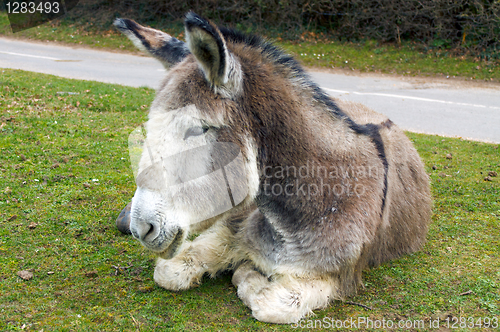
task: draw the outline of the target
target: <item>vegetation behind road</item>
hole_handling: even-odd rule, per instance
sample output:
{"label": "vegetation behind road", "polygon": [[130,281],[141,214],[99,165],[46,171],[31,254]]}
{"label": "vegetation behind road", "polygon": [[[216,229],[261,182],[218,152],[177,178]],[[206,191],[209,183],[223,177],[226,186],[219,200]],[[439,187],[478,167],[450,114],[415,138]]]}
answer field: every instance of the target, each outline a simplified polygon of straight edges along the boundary
{"label": "vegetation behind road", "polygon": [[135,1],[131,0],[67,0],[66,4],[73,7],[66,18],[75,22],[91,21],[102,26],[109,26],[115,15],[124,15],[148,24],[167,27],[173,22],[180,22],[187,11],[192,10],[199,14],[222,24],[240,27],[251,28],[259,33],[277,33],[290,40],[297,40],[303,32],[322,32],[331,39],[347,41],[376,40],[380,42],[400,43],[407,41],[414,41],[432,47],[440,47],[453,50],[456,54],[468,54],[487,59],[500,59],[500,2],[496,0],[453,0],[421,0],[417,1],[397,0],[386,1],[348,0],[313,0],[305,1],[297,0],[275,1],[249,0],[186,1],[166,0],[162,1],[152,0]]}
{"label": "vegetation behind road", "polygon": [[[305,65],[319,68],[344,69],[362,72],[374,72],[414,76],[435,76],[447,78],[457,77],[464,80],[500,81],[500,60],[456,53],[447,44],[437,43],[430,45],[404,40],[400,43],[383,42],[370,39],[362,39],[355,42],[349,41],[340,41],[333,36],[317,31],[305,31],[292,37],[288,34],[273,28],[268,30],[236,23],[236,28],[249,33],[264,33],[280,46],[300,60]],[[54,41],[66,44],[73,44],[107,50],[116,50],[139,53],[129,40],[114,29],[112,23],[114,16],[133,17],[134,13],[115,13],[101,14],[94,17],[86,16],[78,17],[68,16],[37,27],[13,34],[9,26],[9,22],[5,12],[0,12],[0,36],[40,41]],[[182,40],[184,35],[181,19],[171,22],[149,22],[154,27],[166,31]]]}

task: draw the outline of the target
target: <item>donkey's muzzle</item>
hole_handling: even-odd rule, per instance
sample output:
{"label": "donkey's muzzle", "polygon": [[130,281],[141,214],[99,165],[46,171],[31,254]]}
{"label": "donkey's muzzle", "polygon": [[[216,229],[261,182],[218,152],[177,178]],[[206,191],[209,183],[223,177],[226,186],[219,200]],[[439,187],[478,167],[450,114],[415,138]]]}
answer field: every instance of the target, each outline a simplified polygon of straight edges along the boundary
{"label": "donkey's muzzle", "polygon": [[146,189],[138,188],[132,200],[130,224],[130,231],[134,237],[140,241],[143,246],[155,252],[160,253],[166,250],[174,240],[180,231],[179,225],[168,220],[168,216],[161,212],[165,210],[165,202],[159,192]]}

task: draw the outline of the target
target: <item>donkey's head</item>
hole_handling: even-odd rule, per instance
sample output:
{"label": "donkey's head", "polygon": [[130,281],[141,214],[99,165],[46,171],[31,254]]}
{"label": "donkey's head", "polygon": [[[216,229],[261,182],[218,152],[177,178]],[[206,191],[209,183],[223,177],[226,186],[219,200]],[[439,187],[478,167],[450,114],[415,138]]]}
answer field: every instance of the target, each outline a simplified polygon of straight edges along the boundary
{"label": "donkey's head", "polygon": [[[157,93],[156,98],[152,104],[146,125],[147,137],[144,144],[136,178],[137,190],[132,201],[130,231],[144,246],[166,258],[174,256],[190,231],[200,231],[210,226],[218,215],[220,219],[226,211],[255,195],[258,178],[256,169],[255,152],[245,137],[244,121],[239,110],[243,92],[244,77],[240,60],[229,48],[225,37],[215,25],[193,13],[188,13],[185,20],[186,44],[158,30],[147,28],[127,19],[117,19],[114,24],[122,32],[139,48],[156,58],[169,70]],[[234,122],[240,124],[235,132]]]}

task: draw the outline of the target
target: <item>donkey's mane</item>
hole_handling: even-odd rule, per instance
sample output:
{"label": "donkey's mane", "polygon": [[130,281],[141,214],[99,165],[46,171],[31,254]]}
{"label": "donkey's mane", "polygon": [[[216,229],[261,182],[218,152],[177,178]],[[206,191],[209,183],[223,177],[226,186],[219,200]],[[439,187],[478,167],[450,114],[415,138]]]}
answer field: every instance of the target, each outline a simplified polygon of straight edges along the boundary
{"label": "donkey's mane", "polygon": [[218,27],[225,39],[230,42],[240,44],[244,44],[254,49],[259,52],[277,66],[286,68],[289,73],[289,78],[299,82],[303,88],[310,90],[315,101],[325,105],[333,114],[336,118],[345,120],[349,127],[357,133],[372,136],[373,126],[359,125],[340,109],[334,101],[314,82],[296,59],[292,56],[288,54],[282,49],[278,47],[271,42],[257,35],[243,33],[237,30],[223,27]]}
{"label": "donkey's mane", "polygon": [[285,68],[289,73],[288,78],[300,82],[301,87],[309,90],[313,92],[313,97],[316,101],[326,105],[337,118],[345,119],[349,124],[356,125],[349,116],[345,114],[325,92],[315,83],[314,83],[298,61],[292,56],[288,54],[282,49],[271,42],[257,35],[243,33],[237,30],[223,27],[219,27],[219,29],[227,41],[234,43],[246,45],[261,53],[262,56],[278,67]]}

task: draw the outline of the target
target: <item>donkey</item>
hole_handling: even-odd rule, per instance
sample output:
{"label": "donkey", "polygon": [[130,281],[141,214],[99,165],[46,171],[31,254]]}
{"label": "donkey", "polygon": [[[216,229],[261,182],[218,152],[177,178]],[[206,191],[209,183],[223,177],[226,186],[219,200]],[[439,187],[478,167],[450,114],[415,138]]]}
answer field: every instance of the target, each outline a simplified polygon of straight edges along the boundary
{"label": "donkey", "polygon": [[205,273],[214,278],[220,271],[233,270],[232,282],[237,288],[237,295],[260,322],[293,323],[336,300],[343,300],[362,286],[362,270],[419,250],[425,240],[431,214],[431,200],[428,177],[417,152],[403,132],[390,120],[360,104],[332,99],[314,83],[296,60],[263,38],[220,27],[190,11],[185,18],[186,42],[128,19],[117,19],[114,25],[140,49],[159,60],[168,71],[148,112],[146,143],[138,166],[137,189],[131,203],[129,230],[143,245],[158,255],[154,276],[155,283],[167,290],[180,291],[199,285]]}

